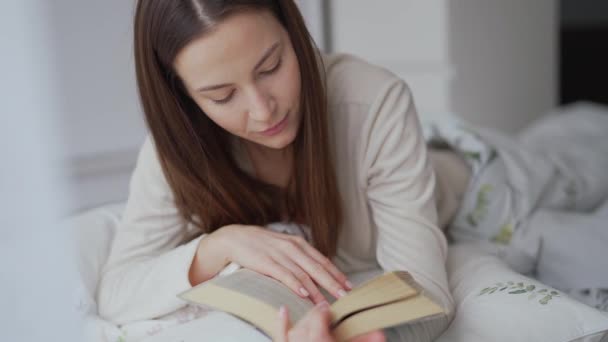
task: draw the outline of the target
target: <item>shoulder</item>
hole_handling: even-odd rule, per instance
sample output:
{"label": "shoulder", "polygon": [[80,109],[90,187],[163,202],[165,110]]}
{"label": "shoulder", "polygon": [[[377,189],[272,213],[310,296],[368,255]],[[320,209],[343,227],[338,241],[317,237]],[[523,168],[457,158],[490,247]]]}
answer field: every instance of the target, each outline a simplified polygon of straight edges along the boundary
{"label": "shoulder", "polygon": [[139,152],[135,169],[132,175],[130,187],[132,192],[135,191],[145,189],[145,191],[150,192],[165,197],[172,197],[171,191],[163,170],[153,137],[149,133],[145,139]]}
{"label": "shoulder", "polygon": [[345,136],[350,141],[365,141],[365,137],[370,137],[375,129],[383,128],[377,132],[390,128],[397,122],[417,115],[414,107],[414,103],[410,89],[404,80],[384,68],[369,63],[357,57],[346,54],[333,54],[329,55],[322,55],[326,73],[326,84],[328,101],[330,130],[339,137]]}
{"label": "shoulder", "polygon": [[145,138],[138,155],[137,164],[137,168],[144,169],[148,171],[155,171],[160,168],[160,164],[156,148],[152,137],[149,133]]}
{"label": "shoulder", "polygon": [[391,72],[386,69],[368,62],[358,57],[347,54],[323,54],[322,57],[325,69],[328,101],[330,106],[335,105],[342,105],[347,104],[372,106],[383,94],[395,86],[399,87],[401,85],[405,86],[405,82]]}

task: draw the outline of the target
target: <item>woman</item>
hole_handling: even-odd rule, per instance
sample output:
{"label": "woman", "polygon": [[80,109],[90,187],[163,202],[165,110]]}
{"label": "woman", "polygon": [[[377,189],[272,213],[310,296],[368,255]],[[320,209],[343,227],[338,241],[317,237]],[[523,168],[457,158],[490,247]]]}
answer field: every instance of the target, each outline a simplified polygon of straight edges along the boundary
{"label": "woman", "polygon": [[[101,315],[118,324],[162,316],[185,305],[175,295],[214,276],[231,261],[276,279],[300,295],[318,304],[326,300],[318,289],[323,288],[334,297],[341,297],[352,287],[344,274],[377,268],[407,270],[446,311],[445,318],[387,330],[387,339],[433,340],[446,328],[455,310],[445,271],[446,240],[438,225],[434,198],[435,182],[410,91],[403,81],[386,71],[347,55],[318,56],[296,5],[290,0],[261,1],[139,0],[135,20],[135,61],[139,91],[151,137],[143,145],[131,182],[129,200],[101,281],[98,301]],[[266,224],[281,222],[295,222],[303,228],[305,238],[278,233],[265,229]]]}

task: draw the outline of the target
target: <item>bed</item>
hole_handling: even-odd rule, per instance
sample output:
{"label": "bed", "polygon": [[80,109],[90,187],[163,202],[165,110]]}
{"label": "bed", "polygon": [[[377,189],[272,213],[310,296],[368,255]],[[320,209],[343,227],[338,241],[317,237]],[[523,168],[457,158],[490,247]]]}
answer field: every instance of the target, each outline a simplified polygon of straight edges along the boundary
{"label": "bed", "polygon": [[[448,267],[449,283],[457,305],[456,317],[438,341],[442,342],[507,341],[604,341],[608,336],[608,312],[600,311],[538,281],[513,271],[498,257],[481,246],[472,244],[453,244],[449,246]],[[74,305],[85,321],[86,341],[113,342],[141,341],[145,342],[172,341],[172,336],[183,335],[185,331],[192,331],[191,335],[206,341],[268,341],[263,335],[247,324],[229,315],[189,306],[159,319],[131,323],[121,328],[97,316],[95,293],[100,271],[107,256],[114,231],[119,221],[124,203],[118,203],[100,207],[69,218],[66,222],[76,239],[79,252],[80,285]]]}
{"label": "bed", "polygon": [[[608,228],[608,200],[603,204],[586,213],[563,212],[549,209],[536,212],[531,226],[543,229],[532,229],[509,240],[510,244],[497,244],[493,232],[484,238],[466,239],[467,232],[461,231],[461,236],[450,243],[447,264],[449,285],[457,305],[455,318],[437,342],[511,341],[577,341],[608,342],[608,299],[608,294],[599,292],[608,287]],[[266,337],[247,323],[227,314],[186,305],[182,309],[157,319],[130,323],[120,327],[99,317],[95,300],[98,281],[125,203],[123,201],[102,205],[71,216],[64,221],[66,228],[71,231],[78,249],[79,285],[73,305],[85,322],[86,341],[104,342],[215,341],[269,341]],[[570,113],[595,112],[597,117],[606,122],[601,115],[608,117],[608,108],[585,105],[566,108]],[[595,253],[581,258],[580,250],[586,247]],[[353,278],[366,278],[367,274],[353,274]],[[187,340],[176,336],[191,336]]]}

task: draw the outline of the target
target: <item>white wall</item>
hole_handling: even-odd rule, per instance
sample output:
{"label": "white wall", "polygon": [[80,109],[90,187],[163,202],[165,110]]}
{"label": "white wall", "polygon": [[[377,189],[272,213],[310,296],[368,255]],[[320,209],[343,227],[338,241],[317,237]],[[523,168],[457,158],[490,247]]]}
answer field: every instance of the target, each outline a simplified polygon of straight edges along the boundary
{"label": "white wall", "polygon": [[557,5],[555,0],[520,0],[498,1],[476,0],[384,0],[378,3],[366,0],[332,0],[331,20],[333,51],[354,53],[374,63],[387,67],[410,84],[421,115],[440,119],[444,113],[455,113],[476,124],[508,131],[513,131],[556,106],[557,89],[556,70]]}
{"label": "white wall", "polygon": [[516,130],[535,118],[547,112],[558,103],[557,68],[558,8],[555,0],[520,0],[498,1],[474,0],[449,1],[449,49],[452,61],[456,68],[456,73],[451,86],[451,102],[454,110],[468,120],[477,124],[494,127],[510,131]]}
{"label": "white wall", "polygon": [[367,0],[332,0],[331,7],[332,48],[334,52],[346,52],[354,54],[374,63],[388,68],[407,81],[412,88],[419,111],[434,117],[451,110],[449,94],[449,87],[453,72],[453,65],[449,57],[448,32],[448,14],[447,0],[436,1],[416,0],[384,0],[380,2],[371,2]]}
{"label": "white wall", "polygon": [[133,65],[132,34],[133,1],[117,0],[94,1],[90,0],[56,0],[51,7],[54,20],[54,31],[56,48],[58,52],[59,71],[62,75],[62,87],[70,95],[65,104],[64,122],[68,141],[71,145],[70,152],[71,157],[131,148],[140,143],[143,135],[143,128],[136,90]]}
{"label": "white wall", "polygon": [[53,21],[53,43],[56,49],[60,87],[68,96],[64,98],[63,112],[60,120],[67,146],[63,157],[70,162],[70,184],[77,198],[72,207],[72,211],[126,198],[129,178],[140,145],[143,141],[145,129],[137,95],[133,63],[132,34],[133,1],[117,0],[94,1],[90,0],[55,0],[50,8]]}

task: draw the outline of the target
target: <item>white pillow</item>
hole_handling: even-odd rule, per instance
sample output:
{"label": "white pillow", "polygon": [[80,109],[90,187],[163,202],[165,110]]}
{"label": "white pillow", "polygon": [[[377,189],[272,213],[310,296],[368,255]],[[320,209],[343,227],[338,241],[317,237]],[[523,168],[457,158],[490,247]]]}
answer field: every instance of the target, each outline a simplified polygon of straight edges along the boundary
{"label": "white pillow", "polygon": [[97,308],[95,303],[97,286],[102,269],[107,259],[115,232],[125,203],[116,204],[108,205],[72,216],[64,220],[63,223],[70,231],[76,245],[78,271],[80,276],[81,286],[76,294],[76,309],[83,314],[97,314]]}
{"label": "white pillow", "polygon": [[437,341],[441,342],[462,341],[474,342],[479,341],[519,341],[600,341],[604,336],[608,339],[608,314],[581,303],[537,281],[513,271],[501,260],[495,256],[485,252],[479,246],[462,244],[450,246],[447,266],[451,290],[458,305],[454,320],[446,331]]}
{"label": "white pillow", "polygon": [[111,204],[74,215],[67,218],[62,222],[67,229],[69,229],[76,245],[77,258],[76,262],[80,279],[79,285],[74,294],[74,308],[83,318],[83,341],[93,342],[120,341],[123,335],[120,329],[112,324],[99,318],[97,314],[96,293],[100,275],[109,254],[115,231],[118,224],[124,207],[124,203]]}

